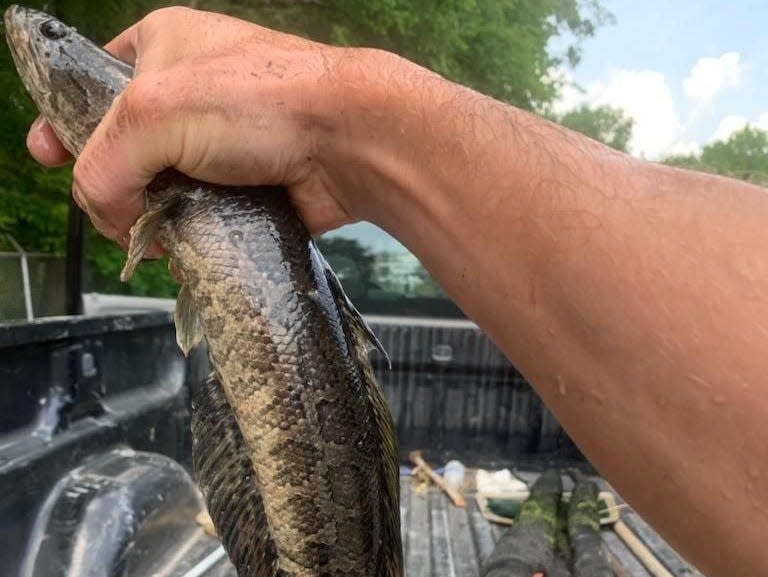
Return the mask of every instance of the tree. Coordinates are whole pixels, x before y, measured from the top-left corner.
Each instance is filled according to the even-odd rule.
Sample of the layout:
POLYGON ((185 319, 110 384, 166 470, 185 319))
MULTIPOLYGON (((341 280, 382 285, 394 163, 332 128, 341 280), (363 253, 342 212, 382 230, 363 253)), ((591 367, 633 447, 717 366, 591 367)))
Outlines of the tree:
POLYGON ((768 132, 747 125, 745 128, 731 135, 727 141, 719 141, 711 144, 702 150, 701 161, 704 166, 717 173, 757 183, 768 184, 768 132))
POLYGON ((593 109, 586 105, 581 105, 580 107, 565 113, 554 120, 570 129, 580 132, 591 138, 622 152, 627 152, 629 142, 632 136, 632 131, 634 123, 633 119, 626 117, 621 109, 613 108, 609 106, 599 106, 593 109))
POLYGON ((768 132, 759 129, 748 125, 744 128, 732 134, 727 140, 714 142, 704 147, 699 155, 689 155, 673 156, 662 161, 668 165, 714 173, 744 180, 765 186, 768 185, 768 132))
POLYGON ((704 167, 698 154, 678 154, 669 156, 661 160, 662 163, 671 166, 692 170, 696 170, 706 172, 704 167))

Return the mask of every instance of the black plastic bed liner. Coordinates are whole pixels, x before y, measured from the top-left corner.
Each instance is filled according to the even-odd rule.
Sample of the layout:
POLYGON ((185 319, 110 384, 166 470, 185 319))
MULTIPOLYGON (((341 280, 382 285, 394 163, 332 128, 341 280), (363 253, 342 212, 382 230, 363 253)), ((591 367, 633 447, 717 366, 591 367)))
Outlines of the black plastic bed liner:
MULTIPOLYGON (((234 574, 217 540, 205 535, 193 518, 201 506, 191 476, 190 400, 209 367, 204 350, 197 350, 186 360, 177 348, 171 317, 166 312, 108 316, 61 318, 0 326, 0 502, 0 574, 4 577, 82 577, 95 574, 126 577, 217 577, 234 574)), ((473 467, 540 471, 550 464, 589 466, 529 385, 477 327, 470 322, 371 318, 371 325, 391 355, 391 371, 378 359, 374 367, 392 411, 402 458, 412 449, 427 449, 428 461, 441 464, 454 457, 473 467)), ((474 577, 501 530, 485 521, 471 496, 466 509, 456 509, 434 487, 424 494, 412 492, 409 478, 401 479, 404 552, 408 577, 474 577)), ((623 509, 622 519, 651 549, 674 577, 698 575, 629 509, 623 509)), ((605 543, 623 563, 621 577, 649 577, 612 531, 603 532, 605 543)))
MULTIPOLYGON (((478 577, 483 561, 487 558, 504 528, 488 522, 482 515, 474 498, 468 497, 466 508, 456 508, 443 493, 433 486, 425 493, 411 491, 412 484, 409 479, 401 479, 401 515, 405 565, 405 577, 478 577)), ((169 577, 238 577, 217 540, 205 534, 201 528, 191 525, 179 542, 169 546, 166 556, 151 569, 169 577)), ((665 568, 675 577, 702 577, 699 573, 678 556, 639 516, 628 508, 624 508, 621 513, 622 520, 653 552, 665 568)), ((610 528, 604 528, 603 533, 604 544, 615 565, 617 577, 653 577, 610 528)))

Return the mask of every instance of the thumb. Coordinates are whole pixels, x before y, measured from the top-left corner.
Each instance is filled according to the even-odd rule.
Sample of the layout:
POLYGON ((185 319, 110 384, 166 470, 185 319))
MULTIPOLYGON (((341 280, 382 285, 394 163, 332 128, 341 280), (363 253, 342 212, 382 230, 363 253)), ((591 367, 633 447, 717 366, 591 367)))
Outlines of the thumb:
POLYGON ((104 49, 117 58, 131 65, 135 65, 137 58, 138 32, 140 23, 136 23, 129 27, 119 34, 104 46, 104 49))

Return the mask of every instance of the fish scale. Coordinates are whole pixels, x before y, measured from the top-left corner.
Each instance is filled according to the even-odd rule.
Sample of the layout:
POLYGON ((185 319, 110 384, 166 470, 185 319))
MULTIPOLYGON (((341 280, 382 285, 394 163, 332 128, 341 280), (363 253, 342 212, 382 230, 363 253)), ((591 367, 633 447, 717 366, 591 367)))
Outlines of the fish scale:
MULTIPOLYGON (((215 374, 206 380, 193 407, 193 458, 198 479, 216 529, 240 577, 401 577, 402 563, 399 523, 397 454, 389 411, 373 376, 367 352, 381 346, 351 304, 299 218, 284 189, 276 187, 224 187, 199 182, 167 169, 147 187, 148 209, 133 228, 124 277, 128 277, 155 238, 164 246, 184 278, 176 306, 177 341, 185 352, 205 337, 215 374)), ((6 34, 16 66, 36 104, 67 148, 76 156, 114 98, 131 81, 132 69, 45 13, 13 6, 5 12, 6 34)))
POLYGON ((194 467, 199 484, 207 503, 212 519, 218 519, 217 527, 223 540, 228 543, 228 554, 241 573, 262 577, 274 573, 273 561, 277 558, 274 544, 266 527, 256 528, 266 520, 263 510, 263 502, 257 485, 251 477, 252 471, 249 453, 222 389, 215 377, 211 376, 204 381, 195 399, 192 419, 194 467), (201 450, 197 447, 204 440, 215 443, 219 450, 201 450), (252 541, 253 537, 263 540, 255 545, 252 541), (222 524, 222 519, 230 519, 222 524), (222 486, 229 488, 222 491, 222 486))

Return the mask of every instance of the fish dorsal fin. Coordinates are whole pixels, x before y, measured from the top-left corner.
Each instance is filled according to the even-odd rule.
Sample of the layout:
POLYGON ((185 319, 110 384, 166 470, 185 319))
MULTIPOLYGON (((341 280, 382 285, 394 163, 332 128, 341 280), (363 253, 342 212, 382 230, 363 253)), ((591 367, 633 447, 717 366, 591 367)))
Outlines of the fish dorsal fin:
POLYGON ((328 284, 338 308, 352 329, 358 342, 362 342, 366 349, 366 353, 372 350, 376 350, 383 355, 391 370, 391 361, 385 349, 377 337, 370 328, 365 320, 347 296, 339 279, 313 241, 312 250, 314 255, 322 265, 328 284))
POLYGON ((204 331, 202 322, 196 308, 192 294, 188 284, 184 283, 181 288, 177 297, 175 309, 175 319, 177 343, 183 352, 185 356, 204 338, 204 331))
POLYGON ((381 543, 388 545, 381 548, 376 573, 370 577, 403 577, 403 565, 400 527, 399 494, 399 474, 398 455, 394 429, 388 405, 376 381, 368 355, 371 349, 375 349, 382 353, 391 367, 391 362, 382 345, 363 318, 345 294, 339 280, 313 242, 312 248, 313 254, 322 264, 332 294, 340 314, 348 329, 346 337, 370 403, 372 417, 376 425, 376 432, 380 455, 380 467, 379 476, 382 492, 380 518, 381 543))

